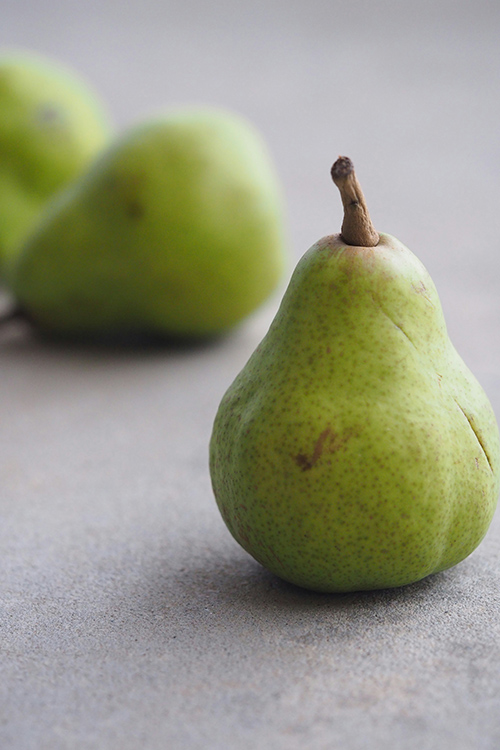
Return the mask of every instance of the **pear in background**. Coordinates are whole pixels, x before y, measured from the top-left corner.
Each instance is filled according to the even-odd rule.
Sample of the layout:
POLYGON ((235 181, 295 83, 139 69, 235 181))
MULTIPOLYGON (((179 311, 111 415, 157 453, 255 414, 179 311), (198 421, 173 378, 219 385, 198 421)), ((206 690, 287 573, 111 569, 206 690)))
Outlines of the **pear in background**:
POLYGON ((85 337, 141 335, 195 337, 213 335, 231 328, 257 307, 275 289, 284 269, 283 215, 281 191, 266 148, 260 136, 250 124, 232 113, 201 107, 176 110, 135 126, 100 156, 89 171, 54 201, 11 268, 10 284, 21 310, 40 330, 54 334, 85 337))
POLYGON ((106 143, 110 135, 110 126, 102 105, 94 94, 78 76, 57 62, 23 52, 0 55, 0 270, 9 257, 16 253, 20 244, 50 198, 83 171, 106 143))
POLYGON ((269 332, 223 398, 215 420, 210 449, 210 464, 214 493, 223 518, 236 540, 261 564, 286 580, 319 592, 342 592, 400 586, 453 566, 474 551, 488 529, 498 497, 500 477, 499 437, 496 421, 486 395, 449 340, 434 283, 420 261, 397 238, 375 232, 350 160, 343 156, 332 167, 332 176, 341 191, 345 212, 342 234, 324 237, 300 260, 269 332))

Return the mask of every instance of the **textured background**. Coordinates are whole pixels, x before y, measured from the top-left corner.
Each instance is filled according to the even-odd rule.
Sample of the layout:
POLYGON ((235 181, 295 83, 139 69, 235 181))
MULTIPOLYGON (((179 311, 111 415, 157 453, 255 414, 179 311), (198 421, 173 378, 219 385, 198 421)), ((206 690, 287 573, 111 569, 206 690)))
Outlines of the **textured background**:
MULTIPOLYGON (((207 468, 207 445, 215 411, 222 394, 267 329, 281 294, 226 340, 193 350, 112 350, 56 347, 39 341, 22 327, 3 330, 0 342, 0 746, 9 750, 233 748, 360 750, 366 748, 498 750, 500 742, 500 515, 477 551, 457 568, 401 590, 342 596, 317 596, 279 582, 260 568, 232 541, 215 508, 207 468)), ((500 417, 500 98, 500 7, 497 0, 390 2, 268 0, 249 3, 157 0, 128 1, 3 0, 0 44, 50 54, 81 71, 106 99, 119 130, 166 107, 182 103, 214 103, 245 114, 260 128, 272 151, 286 194, 292 263, 319 237, 339 230, 341 205, 329 178, 329 166, 340 152, 354 159, 376 226, 397 236, 421 257, 437 283, 453 342, 482 383, 500 417)))

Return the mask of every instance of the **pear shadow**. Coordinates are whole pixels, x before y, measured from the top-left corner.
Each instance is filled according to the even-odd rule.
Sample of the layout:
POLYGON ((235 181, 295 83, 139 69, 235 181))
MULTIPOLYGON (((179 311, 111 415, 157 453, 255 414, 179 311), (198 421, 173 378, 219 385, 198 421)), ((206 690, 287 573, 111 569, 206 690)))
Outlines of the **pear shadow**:
POLYGON ((429 576, 416 582, 398 587, 330 593, 313 591, 291 583, 270 572, 250 557, 242 557, 245 553, 235 554, 233 560, 215 561, 209 566, 184 565, 175 575, 173 579, 178 587, 190 590, 191 593, 195 593, 193 589, 200 588, 200 592, 210 590, 214 591, 221 600, 232 603, 244 593, 247 605, 254 606, 258 609, 266 606, 271 601, 285 608, 300 609, 314 606, 337 608, 347 606, 354 608, 379 602, 386 604, 431 594, 442 587, 447 571, 429 576))
POLYGON ((191 336, 157 335, 138 333, 107 335, 96 337, 53 336, 40 331, 31 325, 29 321, 13 319, 4 321, 0 320, 0 351, 21 359, 34 356, 47 356, 57 358, 67 357, 73 359, 78 357, 97 360, 125 360, 151 358, 167 355, 181 357, 195 356, 206 352, 224 348, 238 336, 240 326, 218 334, 203 336, 191 336))
POLYGON ((298 642, 305 637, 309 642, 320 643, 324 639, 331 639, 333 631, 337 640, 356 640, 367 623, 404 622, 409 612, 429 604, 436 597, 442 598, 447 583, 446 574, 439 573, 404 587, 343 593, 321 593, 310 591, 287 582, 269 572, 242 551, 235 549, 228 556, 227 552, 217 560, 213 554, 202 564, 200 560, 186 559, 174 570, 151 565, 143 573, 139 592, 137 585, 126 601, 134 600, 141 610, 136 616, 146 613, 149 620, 162 623, 162 627, 146 634, 160 645, 175 632, 195 641, 207 638, 207 629, 218 632, 222 630, 235 639, 250 637, 265 632, 271 637, 278 637, 283 641, 298 642))

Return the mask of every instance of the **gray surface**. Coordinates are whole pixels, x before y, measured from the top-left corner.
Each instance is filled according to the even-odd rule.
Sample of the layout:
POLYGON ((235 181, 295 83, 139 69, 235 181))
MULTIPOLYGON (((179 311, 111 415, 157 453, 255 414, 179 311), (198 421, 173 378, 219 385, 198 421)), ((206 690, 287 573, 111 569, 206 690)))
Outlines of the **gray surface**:
MULTIPOLYGON (((479 549, 457 568, 402 590, 334 597, 314 595, 286 585, 262 570, 232 541, 215 508, 207 468, 207 445, 214 413, 223 392, 264 333, 279 300, 279 295, 227 340, 194 350, 107 350, 54 347, 35 339, 21 326, 0 336, 0 548, 3 556, 0 577, 0 747, 19 750, 212 748, 413 749, 498 750, 500 741, 500 514, 479 549)), ((120 128, 165 105, 189 101, 222 104, 250 116, 267 138, 284 184, 289 209, 290 242, 294 260, 318 237, 339 229, 340 204, 327 174, 338 152, 354 159, 377 227, 395 234, 421 257, 438 285, 452 337, 500 413, 500 282, 499 7, 497 2, 330 2, 287 0, 248 3, 96 2, 16 1, 3 3, 0 43, 51 53, 81 70, 102 90, 120 128)))

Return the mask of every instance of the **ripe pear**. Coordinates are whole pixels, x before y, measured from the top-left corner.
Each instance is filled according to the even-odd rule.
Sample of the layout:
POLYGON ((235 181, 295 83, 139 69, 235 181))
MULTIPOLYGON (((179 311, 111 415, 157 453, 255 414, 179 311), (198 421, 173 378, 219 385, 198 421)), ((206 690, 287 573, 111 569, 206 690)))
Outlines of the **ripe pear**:
POLYGON ((422 263, 397 238, 375 232, 350 160, 342 156, 332 168, 332 176, 340 189, 345 211, 342 233, 322 238, 300 260, 269 331, 225 395, 216 415, 210 447, 210 467, 214 493, 223 519, 236 540, 262 565, 289 582, 319 592, 344 592, 402 586, 451 567, 470 554, 485 535, 495 510, 500 484, 499 431, 487 397, 454 348, 448 336, 436 288, 422 263))
POLYGON ((10 285, 24 314, 42 331, 58 335, 91 337, 141 335, 177 337, 202 337, 221 333, 235 325, 258 306, 274 289, 283 273, 285 259, 282 196, 270 157, 259 133, 247 121, 230 112, 204 107, 179 108, 131 128, 97 159, 89 171, 58 197, 27 241, 11 269, 10 285))
POLYGON ((108 118, 96 96, 78 76, 57 62, 23 52, 11 52, 0 57, 0 269, 17 249, 49 199, 84 170, 108 140, 110 133, 108 118))

